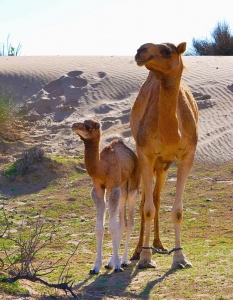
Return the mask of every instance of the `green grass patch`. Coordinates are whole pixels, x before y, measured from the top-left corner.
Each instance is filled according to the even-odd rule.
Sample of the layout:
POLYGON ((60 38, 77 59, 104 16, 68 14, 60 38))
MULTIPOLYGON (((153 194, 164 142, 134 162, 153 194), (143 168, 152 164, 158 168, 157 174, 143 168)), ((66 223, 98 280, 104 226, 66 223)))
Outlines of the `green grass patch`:
MULTIPOLYGON (((28 290, 24 288, 21 287, 19 282, 17 281, 13 283, 8 283, 0 282, 0 291, 4 291, 5 293, 12 294, 20 293, 23 294, 28 294, 28 290)), ((2 275, 0 275, 0 280, 6 278, 8 278, 2 275)))
MULTIPOLYGON (((157 265, 157 269, 138 270, 135 261, 130 263, 123 273, 116 273, 104 269, 112 254, 111 238, 108 229, 109 214, 106 214, 106 219, 103 250, 103 266, 99 275, 95 276, 89 276, 89 270, 93 268, 96 252, 95 222, 96 218, 96 211, 90 193, 92 186, 91 178, 85 173, 78 173, 75 168, 78 160, 83 158, 51 158, 55 162, 53 168, 56 172, 49 173, 50 168, 43 172, 43 177, 39 172, 37 182, 39 187, 37 191, 29 192, 28 185, 33 189, 33 182, 29 173, 28 182, 24 183, 14 182, 0 182, 5 187, 7 183, 12 191, 12 197, 8 199, 5 208, 12 217, 12 234, 16 235, 22 220, 35 220, 40 215, 47 224, 54 224, 56 239, 41 254, 40 259, 47 259, 49 264, 57 259, 66 257, 74 248, 80 242, 78 250, 70 262, 69 278, 74 279, 74 289, 80 298, 89 300, 94 298, 109 299, 169 299, 232 299, 233 257, 232 242, 233 238, 232 221, 233 215, 232 192, 232 185, 224 182, 215 182, 214 178, 229 180, 233 180, 232 165, 212 166, 196 165, 189 176, 184 196, 184 210, 182 226, 182 245, 184 253, 192 262, 193 268, 181 270, 171 271, 172 256, 164 256, 153 253, 153 259, 157 265), (18 194, 20 184, 24 184, 23 189, 25 193, 18 194)), ((167 181, 163 189, 160 213, 160 230, 161 240, 165 247, 171 250, 174 246, 174 229, 170 210, 174 200, 176 181, 167 181)), ((129 258, 137 244, 140 225, 139 208, 139 200, 135 212, 135 227, 129 247, 129 258)), ((59 275, 59 268, 51 274, 46 275, 46 279, 50 282, 56 282, 59 275)), ((38 285, 37 291, 52 295, 54 292, 38 285)), ((176 166, 172 166, 168 177, 176 177, 176 166)), ((4 257, 2 243, 4 239, 0 239, 0 258, 4 257)), ((119 252, 122 256, 124 243, 122 240, 119 252)), ((12 250, 12 242, 4 246, 12 250)), ((152 228, 151 244, 153 240, 153 230, 152 228)), ((0 214, 0 219, 4 215, 0 214)))

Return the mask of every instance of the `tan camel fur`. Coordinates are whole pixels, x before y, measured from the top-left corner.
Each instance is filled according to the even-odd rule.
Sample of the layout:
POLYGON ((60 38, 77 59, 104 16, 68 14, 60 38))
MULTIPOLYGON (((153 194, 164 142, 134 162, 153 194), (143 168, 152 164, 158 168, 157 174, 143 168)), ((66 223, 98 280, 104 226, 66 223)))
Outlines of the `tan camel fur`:
MULTIPOLYGON (((183 66, 181 55, 186 51, 186 43, 182 43, 177 46, 169 43, 161 44, 155 44, 149 43, 141 46, 137 51, 135 58, 138 66, 144 66, 150 70, 148 77, 142 86, 132 108, 130 119, 131 130, 136 143, 136 148, 142 176, 143 191, 141 204, 140 208, 141 212, 141 230, 138 244, 133 255, 132 259, 136 259, 140 258, 138 265, 139 268, 155 267, 151 259, 152 254, 150 249, 142 249, 144 230, 145 228, 145 238, 144 247, 149 247, 150 241, 151 223, 154 218, 154 237, 153 246, 158 249, 165 250, 160 240, 159 233, 159 219, 160 197, 161 191, 164 185, 168 170, 171 163, 177 160, 178 162, 176 194, 172 209, 172 219, 174 223, 175 231, 175 248, 181 248, 181 224, 183 212, 183 207, 182 196, 187 178, 193 163, 198 137, 197 131, 198 113, 198 109, 195 101, 190 91, 181 80, 183 66), (156 174, 156 183, 153 190, 152 182, 154 171, 156 174)), ((172 268, 178 268, 191 265, 180 249, 174 252, 172 268)))
POLYGON ((90 271, 90 275, 99 273, 102 263, 102 247, 104 231, 106 204, 106 200, 105 196, 107 192, 109 202, 108 206, 110 219, 108 225, 112 240, 113 251, 113 255, 106 268, 114 268, 115 272, 124 271, 121 267, 127 266, 128 262, 128 255, 127 255, 130 236, 133 230, 134 224, 134 213, 136 201, 138 197, 140 180, 140 173, 139 166, 136 154, 130 149, 120 140, 114 140, 100 152, 99 146, 101 135, 101 127, 100 123, 91 119, 83 122, 73 124, 72 129, 75 133, 79 135, 83 141, 85 146, 85 161, 86 169, 93 182, 93 187, 91 194, 93 200, 96 208, 97 216, 95 228, 95 232, 97 241, 97 256, 93 270, 90 271), (127 232, 124 252, 121 262, 118 255, 118 251, 120 243, 125 227, 127 232), (128 219, 126 219, 126 201, 128 198, 128 219), (119 221, 116 220, 119 214, 119 221))

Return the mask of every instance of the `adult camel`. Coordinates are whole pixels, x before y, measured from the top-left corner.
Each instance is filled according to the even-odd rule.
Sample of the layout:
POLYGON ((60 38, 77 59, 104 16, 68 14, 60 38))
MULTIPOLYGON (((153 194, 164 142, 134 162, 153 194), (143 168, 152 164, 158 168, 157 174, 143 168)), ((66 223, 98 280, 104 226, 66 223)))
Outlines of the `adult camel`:
POLYGON ((151 259, 150 240, 151 224, 154 218, 154 237, 153 246, 158 249, 164 250, 159 235, 159 219, 160 197, 161 191, 164 185, 169 167, 172 162, 177 161, 178 163, 176 193, 175 199, 171 211, 175 229, 175 248, 173 259, 172 268, 178 268, 192 265, 182 252, 181 243, 181 224, 183 212, 183 206, 182 197, 187 177, 193 164, 194 157, 196 149, 198 136, 197 130, 198 114, 198 109, 191 92, 181 80, 182 73, 184 68, 181 56, 186 51, 186 43, 181 43, 177 47, 171 43, 157 44, 148 43, 141 46, 137 51, 135 59, 138 66, 144 66, 150 71, 146 80, 142 86, 136 99, 131 111, 130 122, 132 134, 136 142, 136 148, 142 176, 143 189, 142 198, 140 209, 141 217, 141 227, 139 241, 134 253, 132 259, 139 259, 138 268, 146 268, 155 266, 151 259), (152 180, 156 173, 156 182, 154 190, 152 180), (145 239, 144 246, 142 249, 144 230, 145 232, 145 239))

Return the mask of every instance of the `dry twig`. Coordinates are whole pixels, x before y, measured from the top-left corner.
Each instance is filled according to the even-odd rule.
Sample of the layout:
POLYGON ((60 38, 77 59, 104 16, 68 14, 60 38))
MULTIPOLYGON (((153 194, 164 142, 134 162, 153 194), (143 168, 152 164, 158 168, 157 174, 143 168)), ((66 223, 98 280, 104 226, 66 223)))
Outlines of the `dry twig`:
MULTIPOLYGON (((28 235, 28 227, 26 233, 25 224, 23 221, 19 233, 16 237, 9 236, 5 238, 12 241, 17 249, 10 253, 8 249, 7 250, 4 244, 4 250, 6 257, 5 259, 8 263, 5 268, 12 277, 0 279, 0 282, 14 283, 16 281, 24 279, 34 282, 39 282, 48 287, 59 289, 63 290, 67 295, 67 291, 72 295, 74 299, 78 299, 77 295, 73 291, 73 280, 68 281, 69 265, 70 260, 75 254, 78 248, 79 244, 77 246, 67 259, 65 263, 61 263, 62 259, 58 259, 50 265, 46 258, 39 262, 36 261, 36 257, 39 252, 46 247, 51 244, 56 232, 52 226, 45 228, 45 222, 39 218, 34 225, 32 223, 28 235), (57 284, 48 282, 40 277, 51 274, 55 269, 62 267, 62 269, 57 284)), ((8 219, 4 213, 6 220, 8 219)), ((7 222, 8 226, 9 222, 7 222)), ((5 228, 4 232, 6 232, 5 228)))

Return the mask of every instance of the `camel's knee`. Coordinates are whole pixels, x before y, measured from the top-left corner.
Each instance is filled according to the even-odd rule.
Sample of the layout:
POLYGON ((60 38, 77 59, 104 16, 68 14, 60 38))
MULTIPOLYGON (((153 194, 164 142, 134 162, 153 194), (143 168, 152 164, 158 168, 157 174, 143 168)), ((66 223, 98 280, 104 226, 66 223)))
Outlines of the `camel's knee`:
POLYGON ((127 222, 126 225, 127 229, 135 228, 134 227, 134 213, 135 213, 134 209, 133 209, 129 211, 128 216, 127 222))
POLYGON ((130 235, 133 231, 134 229, 134 219, 131 220, 130 218, 127 222, 127 226, 126 229, 127 227, 127 231, 130 235))
POLYGON ((95 188, 92 188, 91 192, 90 193, 94 203, 96 207, 102 206, 105 207, 105 201, 103 201, 104 199, 104 193, 103 191, 103 195, 100 196, 97 192, 95 188))
POLYGON ((95 229, 95 234, 98 239, 98 237, 102 238, 104 234, 104 227, 102 226, 97 226, 96 224, 95 229))
POLYGON ((178 208, 176 209, 172 209, 172 216, 173 222, 178 223, 180 223, 181 222, 183 217, 183 213, 182 209, 178 208))
POLYGON ((134 201, 136 201, 139 195, 139 191, 136 189, 132 189, 128 191, 128 198, 130 199, 134 199, 134 201))
POLYGON ((121 194, 121 190, 120 187, 117 186, 111 189, 113 190, 110 191, 109 200, 113 203, 111 204, 115 204, 118 205, 121 194))
POLYGON ((152 221, 154 219, 155 215, 155 210, 154 206, 152 207, 145 207, 145 205, 143 210, 144 214, 144 218, 146 222, 148 221, 152 221))
POLYGON ((114 220, 110 220, 108 225, 109 231, 109 232, 111 235, 112 236, 117 234, 118 236, 119 232, 119 228, 118 223, 114 220))

